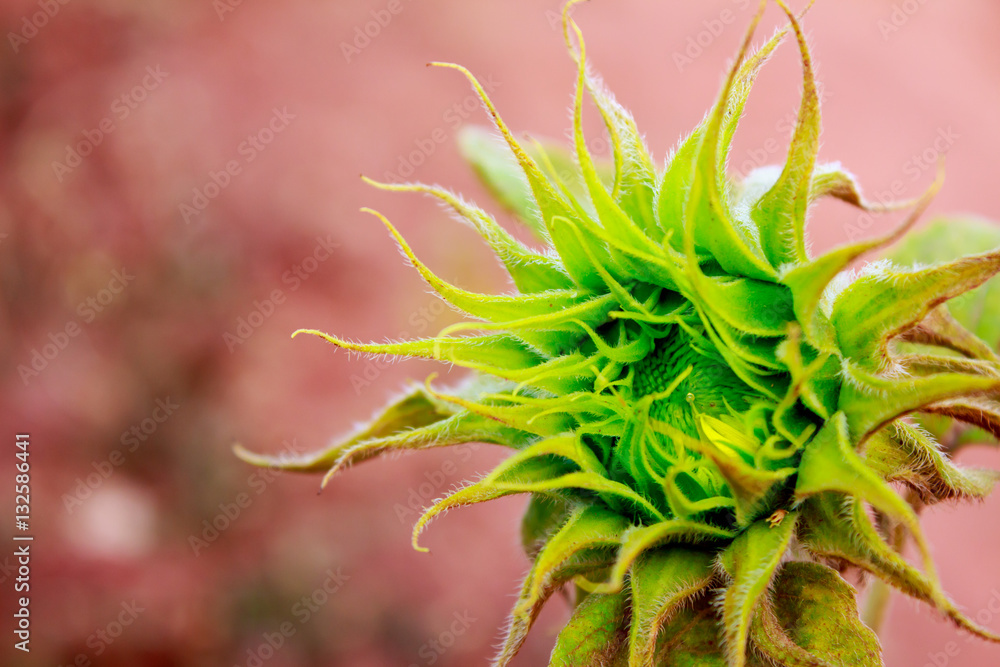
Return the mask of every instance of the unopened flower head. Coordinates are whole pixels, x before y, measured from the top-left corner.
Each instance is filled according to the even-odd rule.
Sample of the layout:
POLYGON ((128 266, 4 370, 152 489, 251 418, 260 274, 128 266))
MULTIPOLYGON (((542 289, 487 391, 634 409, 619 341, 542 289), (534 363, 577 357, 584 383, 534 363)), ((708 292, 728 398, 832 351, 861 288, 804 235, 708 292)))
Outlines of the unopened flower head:
MULTIPOLYGON (((483 442, 507 446, 513 453, 491 473, 435 503, 417 523, 413 541, 430 520, 448 509, 514 494, 533 495, 525 523, 526 546, 533 559, 496 664, 505 665, 517 652, 542 604, 568 581, 589 592, 560 637, 551 664, 691 665, 804 664, 880 665, 877 637, 859 622, 851 589, 828 564, 861 568, 928 603, 974 634, 998 639, 963 616, 943 593, 913 508, 889 485, 904 484, 925 503, 986 496, 996 479, 992 472, 958 469, 908 416, 919 411, 972 422, 999 433, 1000 366, 995 352, 951 318, 943 303, 977 287, 1000 271, 1000 252, 983 254, 928 268, 900 268, 883 261, 851 274, 852 263, 902 238, 940 186, 939 178, 893 234, 810 255, 805 221, 811 202, 830 196, 870 211, 852 175, 836 164, 818 164, 820 105, 809 49, 796 17, 780 0, 790 25, 752 52, 754 29, 767 3, 762 4, 714 108, 661 167, 652 159, 632 118, 588 69, 583 36, 565 8, 564 35, 579 69, 574 107, 572 160, 555 148, 519 144, 474 76, 459 65, 441 64, 470 78, 513 160, 505 164, 483 134, 467 136, 471 158, 490 187, 515 208, 544 249, 522 245, 487 213, 447 190, 421 184, 375 186, 436 197, 480 233, 510 274, 516 291, 502 295, 474 294, 441 279, 419 260, 389 221, 375 211, 417 271, 447 303, 472 318, 429 339, 365 345, 309 330, 339 347, 363 353, 436 359, 473 370, 473 378, 454 389, 417 385, 361 431, 324 452, 283 466, 333 472, 384 452, 483 442), (802 104, 786 162, 732 181, 724 170, 736 126, 760 68, 788 34, 798 43, 804 75, 802 104), (581 127, 585 94, 595 103, 611 139, 614 163, 604 164, 591 156, 581 127), (922 555, 922 569, 910 565, 890 546, 866 506, 884 523, 908 531, 922 555)), ((243 452, 254 463, 271 461, 243 452)))

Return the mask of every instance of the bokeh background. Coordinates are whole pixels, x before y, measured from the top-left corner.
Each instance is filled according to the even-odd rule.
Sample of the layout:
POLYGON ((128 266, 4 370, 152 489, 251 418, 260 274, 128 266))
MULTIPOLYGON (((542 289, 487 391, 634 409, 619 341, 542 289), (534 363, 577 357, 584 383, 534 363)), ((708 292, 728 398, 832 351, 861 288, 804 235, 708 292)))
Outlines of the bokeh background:
MULTIPOLYGON (((488 83, 511 127, 541 137, 564 137, 574 73, 557 28, 560 0, 289 0, 264 4, 231 0, 5 0, 0 3, 0 409, 5 445, 0 451, 0 533, 13 531, 13 432, 32 433, 33 498, 32 654, 14 654, 8 629, 13 595, 8 546, 0 549, 2 665, 470 666, 486 664, 527 563, 518 546, 518 516, 525 500, 510 499, 453 513, 425 534, 431 556, 409 549, 414 508, 497 462, 503 454, 484 445, 367 463, 317 494, 319 478, 255 471, 232 456, 233 443, 268 452, 312 450, 364 419, 407 380, 445 369, 418 362, 387 365, 349 356, 313 339, 289 340, 290 331, 309 326, 364 340, 432 334, 453 321, 401 259, 381 226, 357 209, 367 204, 387 213, 439 275, 475 290, 504 289, 500 271, 470 231, 418 196, 383 193, 362 185, 357 174, 443 182, 484 202, 487 197, 460 159, 453 136, 461 126, 487 122, 458 73, 424 67, 431 59, 464 63, 488 83)), ((1000 149, 1000 5, 994 0, 823 0, 806 19, 826 98, 823 156, 856 171, 870 195, 915 196, 932 181, 937 152, 947 152, 948 182, 931 210, 1000 217, 996 162, 1000 149)), ((708 110, 753 9, 750 0, 598 0, 577 9, 595 65, 635 115, 658 159, 708 110)), ((975 618, 1000 629, 1000 498, 979 505, 936 510, 925 517, 947 589, 975 618)), ((732 155, 734 172, 782 159, 799 93, 797 53, 787 44, 761 78, 732 155)), ((884 635, 888 666, 998 665, 1000 648, 969 641, 926 609, 898 597, 884 635)), ((871 221, 835 202, 818 208, 810 232, 817 249, 889 228, 894 217, 871 221)), ((569 608, 556 598, 545 611, 517 665, 542 665, 569 608)), ((1000 466, 1000 453, 983 447, 965 452, 962 461, 1000 466)), ((780 21, 771 6, 761 36, 780 21)), ((588 124, 597 145, 601 137, 591 109, 588 124)))

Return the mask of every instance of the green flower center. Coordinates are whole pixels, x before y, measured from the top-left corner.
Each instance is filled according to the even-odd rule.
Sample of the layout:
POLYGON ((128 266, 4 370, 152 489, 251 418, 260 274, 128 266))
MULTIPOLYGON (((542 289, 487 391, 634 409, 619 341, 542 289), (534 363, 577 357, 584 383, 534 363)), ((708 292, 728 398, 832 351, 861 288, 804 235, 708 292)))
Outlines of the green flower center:
POLYGON ((753 390, 746 386, 723 360, 696 348, 690 335, 679 328, 674 328, 668 336, 658 340, 652 353, 633 367, 634 373, 632 383, 633 395, 636 400, 667 392, 680 376, 690 369, 689 374, 666 396, 654 400, 649 411, 650 418, 667 423, 695 439, 700 436, 695 422, 698 414, 718 417, 734 410, 738 413, 745 412, 751 402, 753 390))

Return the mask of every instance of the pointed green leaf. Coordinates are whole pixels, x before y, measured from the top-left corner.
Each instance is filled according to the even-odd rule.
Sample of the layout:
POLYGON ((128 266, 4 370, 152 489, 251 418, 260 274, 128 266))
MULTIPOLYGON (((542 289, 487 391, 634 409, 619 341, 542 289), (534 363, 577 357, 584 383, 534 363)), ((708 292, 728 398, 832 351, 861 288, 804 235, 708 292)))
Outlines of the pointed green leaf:
MULTIPOLYGON (((367 183, 384 190, 403 192, 419 192, 435 197, 455 211, 459 217, 475 229, 489 245, 508 272, 514 283, 522 293, 530 293, 572 288, 573 283, 557 259, 535 253, 516 240, 482 209, 466 202, 460 197, 442 188, 419 183, 395 184, 384 184, 363 177, 367 183)), ((512 166, 517 169, 516 162, 512 166)))
MULTIPOLYGON (((473 167, 482 182, 500 204, 528 226, 539 240, 545 240, 547 236, 545 225, 533 197, 531 188, 523 172, 505 140, 490 129, 470 124, 462 127, 458 132, 458 146, 462 155, 473 167)), ((540 165, 550 180, 558 181, 579 200, 585 199, 585 186, 572 153, 562 146, 553 142, 542 141, 524 148, 528 156, 540 165)), ((610 186, 614 181, 613 169, 601 160, 596 165, 602 181, 610 186)))
POLYGON ((547 360, 517 337, 509 334, 474 336, 456 338, 440 337, 392 343, 353 343, 316 330, 298 330, 292 336, 304 333, 319 337, 340 348, 369 355, 390 355, 439 360, 522 384, 561 394, 579 391, 592 384, 593 374, 588 367, 593 362, 580 354, 570 354, 547 360))
POLYGON ((389 221, 379 213, 365 209, 378 217, 388 229, 404 254, 425 280, 441 297, 454 306, 471 315, 492 322, 505 322, 531 316, 537 316, 559 311, 582 303, 593 297, 590 293, 575 289, 553 290, 544 293, 509 295, 487 295, 471 293, 456 287, 439 278, 417 259, 407 242, 389 221))
POLYGON ((534 621, 544 604, 552 594, 576 575, 592 575, 613 562, 614 549, 619 544, 622 532, 627 525, 624 518, 595 504, 589 504, 575 509, 564 525, 555 532, 539 553, 524 583, 518 600, 512 613, 506 638, 495 663, 499 667, 506 665, 519 651, 534 621))
POLYGON ((483 184, 498 201, 527 225, 539 240, 545 240, 545 228, 525 175, 506 143, 492 131, 477 125, 464 125, 457 134, 457 144, 462 157, 471 165, 483 184))
POLYGON ((860 442, 890 421, 938 402, 995 391, 1000 387, 1000 379, 989 376, 970 375, 963 373, 941 373, 920 377, 906 376, 895 378, 872 374, 846 363, 844 370, 845 380, 841 389, 840 407, 848 418, 851 434, 860 442))
POLYGON ((912 507, 878 476, 855 451, 851 444, 846 416, 841 412, 833 416, 806 446, 800 465, 795 495, 799 501, 813 495, 833 491, 850 495, 861 499, 905 526, 913 537, 921 553, 926 574, 931 581, 938 582, 936 570, 928 544, 920 526, 918 518, 912 507))
POLYGON ((648 150, 631 114, 619 104, 594 75, 588 74, 587 81, 590 94, 601 113, 612 141, 615 157, 615 179, 612 187, 616 200, 627 214, 649 235, 658 242, 664 234, 657 225, 654 208, 655 190, 657 178, 656 170, 648 150))
POLYGON ((607 472, 577 435, 563 435, 543 439, 506 459, 482 480, 458 490, 430 507, 415 525, 413 538, 414 548, 422 551, 417 542, 419 535, 428 523, 443 512, 460 506, 484 502, 509 495, 528 493, 591 492, 625 504, 653 521, 665 521, 664 515, 647 500, 625 485, 607 478, 607 472))
POLYGON ((471 83, 488 111, 523 171, 551 241, 559 253, 569 274, 577 285, 591 289, 598 288, 601 282, 591 268, 582 259, 582 254, 574 239, 558 237, 552 234, 550 224, 553 217, 574 217, 577 211, 546 177, 537 164, 520 145, 501 118, 494 105, 479 82, 466 68, 451 63, 431 63, 435 65, 455 69, 463 73, 471 83))
POLYGON ((791 541, 798 514, 790 511, 776 527, 761 520, 753 524, 720 554, 719 562, 732 581, 725 589, 722 605, 722 612, 728 659, 731 667, 745 667, 747 663, 747 648, 750 625, 761 599, 767 592, 776 571, 791 541))
POLYGON ((629 641, 629 667, 653 667, 659 630, 669 618, 675 614, 693 597, 703 592, 713 579, 712 556, 708 553, 679 548, 671 548, 647 552, 633 565, 630 576, 632 619, 629 641))
MULTIPOLYGON (((658 187, 656 208, 659 226, 665 234, 670 234, 674 247, 681 249, 684 236, 684 225, 686 205, 697 168, 697 158, 708 118, 678 146, 671 157, 658 187)), ((719 148, 720 154, 719 161, 724 165, 736 129, 752 87, 761 68, 784 38, 785 31, 781 30, 740 65, 731 93, 726 101, 728 108, 725 116, 719 148)))
POLYGON ((797 123, 783 172, 774 185, 756 204, 752 216, 759 229, 764 253, 773 266, 779 266, 792 260, 805 261, 807 257, 804 229, 814 168, 819 148, 820 126, 820 101, 808 46, 801 28, 795 16, 783 2, 778 2, 788 17, 799 44, 803 71, 803 95, 797 123))

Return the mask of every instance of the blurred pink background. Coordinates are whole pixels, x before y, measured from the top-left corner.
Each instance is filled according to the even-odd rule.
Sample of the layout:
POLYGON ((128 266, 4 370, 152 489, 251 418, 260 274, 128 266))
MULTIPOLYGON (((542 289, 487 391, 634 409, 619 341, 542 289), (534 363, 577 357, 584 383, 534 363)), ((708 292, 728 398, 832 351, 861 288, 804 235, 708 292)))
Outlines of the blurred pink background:
MULTIPOLYGON (((368 416, 407 380, 444 370, 428 363, 375 364, 311 339, 288 340, 295 328, 314 327, 359 340, 431 334, 453 321, 404 264, 383 229, 358 207, 373 206, 390 217, 439 275, 475 290, 505 289, 501 273, 477 238, 425 199, 373 190, 358 179, 414 170, 411 178, 446 184, 486 204, 486 195, 457 155, 453 133, 463 124, 487 122, 458 73, 425 68, 431 59, 460 62, 494 86, 494 99, 514 130, 557 139, 566 131, 574 72, 557 29, 559 0, 287 2, 120 0, 16 2, 0 2, 0 312, 0 413, 6 442, 25 430, 32 435, 32 651, 28 659, 11 649, 12 577, 1 550, 3 665, 485 666, 527 563, 518 545, 519 498, 463 510, 435 523, 424 537, 431 556, 409 549, 413 510, 504 456, 485 445, 369 463, 341 476, 318 497, 319 478, 254 470, 232 456, 235 441, 257 451, 313 450, 368 416)), ((870 194, 916 195, 932 181, 937 152, 947 151, 948 180, 932 212, 976 213, 1000 221, 996 160, 1000 150, 1000 5, 993 0, 820 0, 806 20, 825 93, 823 156, 857 172, 870 194)), ((706 113, 756 4, 747 0, 598 0, 577 9, 594 65, 635 116, 658 160, 706 113)), ((1000 496, 982 505, 937 509, 925 517, 946 588, 975 619, 1000 630, 1000 496)), ((887 665, 895 667, 1000 665, 1000 648, 969 640, 928 610, 899 597, 884 633, 887 665)), ((801 81, 795 49, 787 44, 760 79, 731 160, 734 171, 782 160, 801 81)), ((836 202, 818 207, 810 233, 817 249, 843 242, 866 222, 836 202)), ((546 609, 517 664, 542 665, 568 610, 558 598, 546 609)), ((0 530, 12 532, 13 485, 2 484, 0 530)), ((963 453, 963 461, 1000 467, 1000 453, 984 448, 963 453)), ((3 447, 0 476, 13 477, 13 449, 3 447)), ((761 37, 780 21, 772 5, 761 37)), ((864 230, 868 234, 889 228, 891 215, 864 230)))

